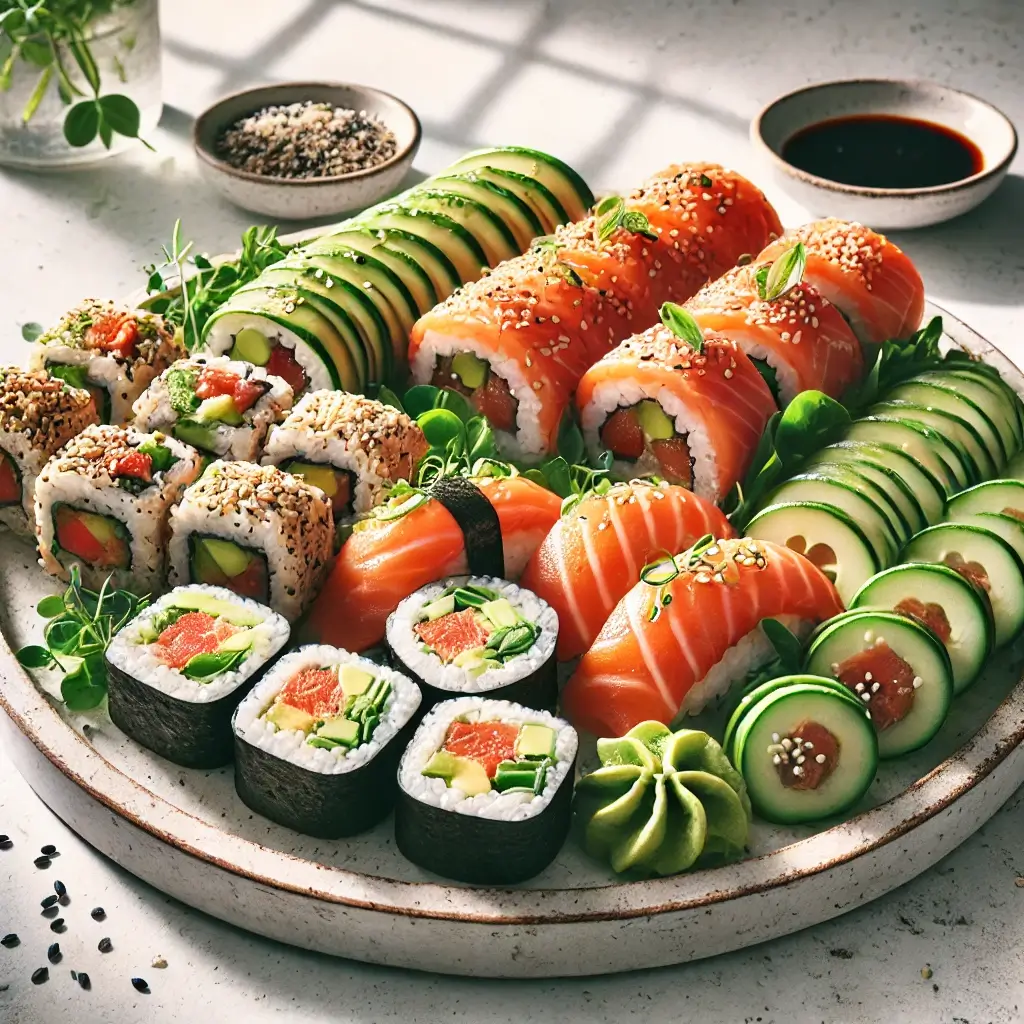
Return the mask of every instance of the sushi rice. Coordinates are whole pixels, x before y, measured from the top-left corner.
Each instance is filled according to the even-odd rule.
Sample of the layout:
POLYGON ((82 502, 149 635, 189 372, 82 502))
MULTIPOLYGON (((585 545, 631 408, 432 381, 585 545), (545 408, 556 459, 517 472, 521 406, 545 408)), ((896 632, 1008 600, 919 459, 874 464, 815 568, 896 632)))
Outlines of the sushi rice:
POLYGON ((442 702, 427 714, 403 755, 398 774, 400 787, 406 794, 429 806, 470 816, 507 821, 522 821, 540 814, 551 800, 573 767, 578 747, 577 732, 565 721, 546 712, 528 709, 519 704, 470 696, 442 702), (470 721, 499 721, 513 725, 534 723, 548 726, 556 732, 555 763, 547 768, 544 789, 538 796, 520 792, 499 792, 493 789, 486 793, 469 796, 456 787, 448 787, 444 779, 424 776, 423 771, 433 754, 442 748, 450 725, 459 718, 470 721))
POLYGON ((406 726, 420 706, 421 696, 418 687, 402 674, 355 654, 328 645, 309 645, 290 653, 281 660, 238 706, 233 724, 235 735, 243 741, 267 753, 303 768, 325 775, 337 775, 350 772, 366 764, 406 726), (296 729, 282 730, 261 717, 270 707, 289 679, 302 670, 353 664, 392 685, 380 720, 369 741, 350 749, 339 746, 330 750, 306 744, 306 734, 296 729))

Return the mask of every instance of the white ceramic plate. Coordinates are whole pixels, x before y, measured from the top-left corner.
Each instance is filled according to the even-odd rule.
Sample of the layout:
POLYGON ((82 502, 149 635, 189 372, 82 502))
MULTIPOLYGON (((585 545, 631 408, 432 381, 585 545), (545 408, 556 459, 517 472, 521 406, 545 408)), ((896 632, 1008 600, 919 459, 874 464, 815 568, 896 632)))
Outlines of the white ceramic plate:
MULTIPOLYGON (((71 715, 19 667, 9 649, 38 640, 41 629, 30 609, 55 586, 37 567, 30 547, 5 536, 0 545, 0 674, 0 736, 13 761, 46 803, 91 845, 162 891, 223 920, 291 944, 361 960, 456 974, 515 977, 598 974, 682 962, 746 946, 820 922, 882 895, 928 868, 984 823, 1024 780, 1024 681, 1020 681, 1020 647, 1002 652, 982 678, 957 702, 939 734, 925 749, 883 768, 858 814, 830 828, 779 828, 755 824, 750 858, 733 865, 655 881, 619 884, 607 870, 587 860, 571 838, 554 864, 538 877, 517 889, 497 890, 454 885, 420 871, 396 852, 390 818, 366 835, 333 843, 306 838, 251 815, 234 794, 231 767, 209 773, 181 769, 132 743, 102 713, 71 715)), ((943 312, 950 339, 994 362, 1023 393, 1024 375, 969 328, 943 312)))

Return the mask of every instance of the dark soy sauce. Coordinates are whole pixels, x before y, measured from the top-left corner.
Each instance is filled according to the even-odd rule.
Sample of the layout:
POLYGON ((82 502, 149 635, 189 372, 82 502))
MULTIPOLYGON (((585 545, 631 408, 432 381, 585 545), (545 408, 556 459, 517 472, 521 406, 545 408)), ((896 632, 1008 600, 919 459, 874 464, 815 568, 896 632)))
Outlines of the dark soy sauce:
POLYGON ((853 186, 895 189, 914 189, 942 185, 961 180, 979 172, 983 166, 982 154, 973 142, 956 131, 932 122, 894 115, 866 114, 824 120, 800 130, 783 144, 781 157, 798 168, 825 179, 853 186))

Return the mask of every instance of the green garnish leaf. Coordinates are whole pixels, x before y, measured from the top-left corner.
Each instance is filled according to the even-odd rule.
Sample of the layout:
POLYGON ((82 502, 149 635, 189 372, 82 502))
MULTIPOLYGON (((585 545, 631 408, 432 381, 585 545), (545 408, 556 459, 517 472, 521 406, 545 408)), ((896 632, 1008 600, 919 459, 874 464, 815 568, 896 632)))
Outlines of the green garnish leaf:
POLYGON ((791 674, 799 671, 802 663, 802 645, 799 639, 784 625, 776 619, 766 618, 761 621, 761 627, 776 653, 783 674, 791 674))
POLYGON ((762 300, 772 302, 778 300, 802 282, 806 264, 806 249, 802 242, 798 242, 779 256, 769 267, 758 268, 757 281, 759 295, 762 300))
POLYGON ((625 209, 624 200, 619 196, 606 196, 594 208, 595 223, 594 232, 595 242, 601 246, 614 232, 620 225, 625 209))
POLYGON ((46 647, 35 645, 28 645, 17 651, 17 661, 25 668, 36 669, 49 667, 53 662, 53 657, 46 647))
POLYGON ((37 612, 42 618, 53 619, 63 614, 65 610, 63 598, 59 595, 50 595, 42 599, 37 605, 37 612))
POLYGON ((66 141, 73 147, 79 148, 89 145, 96 137, 98 133, 101 119, 101 110, 95 99, 87 99, 79 102, 70 108, 64 120, 63 131, 66 141))
POLYGON ((673 302, 664 302, 659 312, 662 324, 666 327, 678 338, 686 343, 698 353, 702 352, 704 344, 704 336, 702 330, 693 317, 687 310, 673 302))
POLYGON ((641 211, 627 211, 623 216, 621 222, 621 226, 626 230, 632 233, 641 235, 652 241, 657 241, 659 236, 654 230, 646 216, 641 211))
POLYGON ((82 661, 80 667, 64 676, 61 685, 62 698, 69 710, 78 712, 92 710, 102 702, 107 693, 106 677, 101 655, 97 664, 94 654, 82 661))
POLYGON ((408 390, 403 397, 403 403, 405 410, 410 417, 416 419, 424 413, 437 407, 441 389, 435 387, 431 385, 416 385, 408 390))
POLYGON ((401 412, 405 412, 402 402, 394 392, 386 386, 382 385, 378 390, 377 398, 383 404, 396 409, 401 412))
POLYGON ((28 322, 21 325, 21 333, 24 341, 31 343, 34 342, 45 332, 39 323, 33 322, 28 322))
POLYGON ((48 368, 48 372, 54 377, 64 380, 70 387, 84 390, 88 389, 88 371, 86 366, 80 365, 51 364, 48 368))
POLYGON ((187 662, 181 672, 188 678, 200 682, 207 681, 235 667, 248 653, 248 649, 233 651, 221 651, 195 655, 187 662))
POLYGON ((165 472, 178 460, 169 447, 161 444, 153 439, 149 439, 138 446, 138 451, 151 457, 152 469, 155 472, 165 472))
POLYGON ((469 458, 474 462, 480 459, 496 459, 499 453, 496 440, 492 429, 487 420, 481 416, 477 416, 468 421, 466 425, 467 444, 469 458))
POLYGON ((465 425, 458 415, 448 409, 442 408, 435 408, 424 413, 417 418, 417 422, 431 447, 445 449, 453 442, 465 449, 467 437, 465 425))
POLYGON ((700 183, 702 187, 707 188, 711 187, 713 185, 713 181, 710 176, 702 172, 700 179, 700 183))
POLYGON ((586 454, 585 444, 582 432, 571 412, 568 408, 560 422, 557 440, 557 453, 569 465, 575 465, 583 462, 586 454))

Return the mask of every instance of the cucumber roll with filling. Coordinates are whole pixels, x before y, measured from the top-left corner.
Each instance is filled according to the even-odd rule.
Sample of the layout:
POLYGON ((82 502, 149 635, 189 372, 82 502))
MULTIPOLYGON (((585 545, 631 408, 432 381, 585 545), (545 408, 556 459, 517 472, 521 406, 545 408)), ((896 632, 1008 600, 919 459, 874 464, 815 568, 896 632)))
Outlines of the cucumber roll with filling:
POLYGON ((79 564, 84 587, 98 592, 109 575, 112 586, 142 595, 162 591, 165 583, 167 522, 171 507, 200 471, 200 456, 194 449, 160 433, 146 434, 134 429, 94 424, 86 428, 47 463, 36 483, 35 502, 36 527, 41 565, 52 574, 68 581, 72 564, 79 564))
POLYGON ((421 723, 403 756, 398 772, 399 794, 396 806, 395 833, 398 847, 407 858, 429 871, 460 881, 490 885, 506 885, 532 878, 552 862, 563 844, 570 825, 573 776, 578 746, 577 732, 565 721, 511 702, 465 697, 437 704, 421 723))
POLYGON ((492 577, 452 577, 424 587, 401 602, 388 621, 386 638, 395 664, 418 681, 429 703, 464 694, 478 694, 517 702, 528 707, 554 711, 557 698, 555 649, 559 621, 552 607, 531 592, 508 581, 492 577))
POLYGON ((250 363, 200 354, 175 363, 155 380, 134 405, 135 425, 144 430, 160 429, 212 456, 236 460, 255 461, 259 459, 269 430, 292 407, 293 389, 283 380, 250 363))
POLYGON ((222 586, 238 594, 267 604, 293 622, 313 598, 325 572, 333 549, 333 530, 329 503, 320 489, 274 467, 261 467, 250 463, 217 461, 211 464, 196 483, 187 489, 171 516, 170 577, 173 585, 192 583, 222 586))
POLYGON ((236 790, 246 806, 280 825, 327 840, 353 835, 372 827, 390 812, 396 789, 396 768, 421 699, 418 687, 402 674, 351 653, 328 646, 307 646, 285 656, 239 705, 233 718, 236 790))
POLYGON ((143 611, 116 635, 106 652, 109 711, 113 723, 139 743, 178 764, 193 768, 217 768, 231 761, 233 742, 230 718, 241 699, 262 676, 288 642, 290 631, 287 621, 267 607, 219 587, 187 586, 173 590, 143 611))

